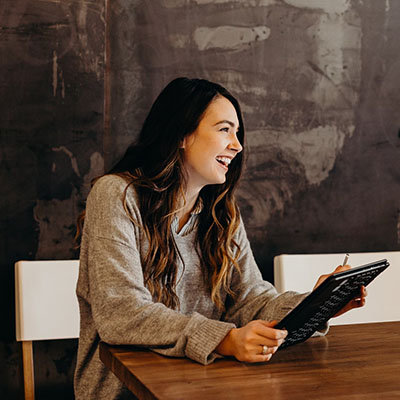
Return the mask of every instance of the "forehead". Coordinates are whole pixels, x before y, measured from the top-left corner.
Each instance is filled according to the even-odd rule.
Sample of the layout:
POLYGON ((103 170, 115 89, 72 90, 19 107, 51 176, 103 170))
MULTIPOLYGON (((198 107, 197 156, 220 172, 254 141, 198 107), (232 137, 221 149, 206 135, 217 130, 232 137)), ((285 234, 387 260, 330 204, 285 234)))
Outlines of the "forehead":
POLYGON ((233 105, 226 97, 218 96, 211 102, 207 108, 203 117, 203 120, 207 120, 212 123, 212 122, 216 123, 225 120, 233 122, 237 127, 239 124, 237 114, 235 109, 233 105))

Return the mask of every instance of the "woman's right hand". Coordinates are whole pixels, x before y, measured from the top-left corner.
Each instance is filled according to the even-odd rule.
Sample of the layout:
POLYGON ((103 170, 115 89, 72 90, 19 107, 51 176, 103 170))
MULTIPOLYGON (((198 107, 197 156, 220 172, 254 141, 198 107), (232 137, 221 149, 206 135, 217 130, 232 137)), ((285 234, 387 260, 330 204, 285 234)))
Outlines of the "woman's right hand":
POLYGON ((237 360, 247 362, 264 362, 269 361, 278 348, 282 343, 287 334, 287 331, 275 329, 276 321, 269 322, 261 320, 255 320, 250 322, 242 328, 233 328, 220 343, 215 350, 219 354, 227 356, 234 356, 237 360))
MULTIPOLYGON (((361 286, 360 291, 355 297, 351 300, 340 310, 332 317, 337 317, 341 315, 354 308, 358 308, 364 306, 366 302, 367 291, 365 286, 361 286)), ((326 280, 330 276, 335 273, 346 271, 352 268, 348 265, 340 265, 331 273, 320 276, 313 290, 314 290, 326 280)))

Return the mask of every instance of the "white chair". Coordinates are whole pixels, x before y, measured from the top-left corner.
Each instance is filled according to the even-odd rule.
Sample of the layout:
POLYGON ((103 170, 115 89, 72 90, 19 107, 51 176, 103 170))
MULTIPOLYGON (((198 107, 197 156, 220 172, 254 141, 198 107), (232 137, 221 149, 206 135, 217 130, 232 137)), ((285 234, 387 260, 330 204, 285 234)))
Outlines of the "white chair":
POLYGON ((25 399, 35 399, 33 352, 33 341, 42 340, 78 338, 80 321, 78 301, 75 292, 78 276, 79 260, 57 261, 20 261, 15 264, 16 340, 22 342, 24 385, 25 399))
MULTIPOLYGON (((400 284, 400 250, 391 252, 351 253, 348 264, 354 267, 385 258, 389 261, 390 266, 372 282, 367 287, 368 294, 366 305, 361 308, 352 310, 344 315, 330 320, 331 325, 351 324, 360 323, 394 321, 400 321, 400 309, 398 295, 400 284)), ((339 254, 306 254, 280 255, 274 258, 274 267, 275 285, 279 293, 289 290, 301 292, 311 291, 320 275, 332 272, 336 267, 344 262, 344 253, 339 254)))

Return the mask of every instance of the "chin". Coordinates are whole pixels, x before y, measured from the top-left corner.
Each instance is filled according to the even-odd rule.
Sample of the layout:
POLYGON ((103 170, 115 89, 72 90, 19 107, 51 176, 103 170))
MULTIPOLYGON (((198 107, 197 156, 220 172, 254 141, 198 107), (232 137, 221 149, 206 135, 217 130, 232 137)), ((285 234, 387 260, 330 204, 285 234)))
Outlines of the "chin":
POLYGON ((224 179, 217 180, 219 181, 214 184, 224 184, 226 181, 226 177, 222 178, 224 179))
POLYGON ((212 178, 208 180, 208 185, 213 185, 224 184, 226 181, 226 176, 225 174, 223 175, 214 175, 213 178, 209 177, 212 178))

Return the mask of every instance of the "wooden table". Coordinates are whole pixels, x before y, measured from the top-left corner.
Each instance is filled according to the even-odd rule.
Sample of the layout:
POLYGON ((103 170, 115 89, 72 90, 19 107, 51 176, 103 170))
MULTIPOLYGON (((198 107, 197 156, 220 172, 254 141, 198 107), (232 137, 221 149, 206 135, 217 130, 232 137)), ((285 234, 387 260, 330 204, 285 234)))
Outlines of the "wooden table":
POLYGON ((149 351, 138 350, 132 347, 110 346, 101 342, 100 349, 100 358, 109 369, 140 399, 187 399, 191 400, 218 399, 302 399, 364 399, 400 399, 400 321, 370 324, 333 326, 326 337, 312 338, 305 342, 278 351, 269 362, 262 364, 247 364, 238 362, 233 359, 221 359, 206 367, 187 359, 177 359, 164 357, 149 351))

